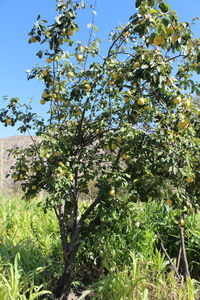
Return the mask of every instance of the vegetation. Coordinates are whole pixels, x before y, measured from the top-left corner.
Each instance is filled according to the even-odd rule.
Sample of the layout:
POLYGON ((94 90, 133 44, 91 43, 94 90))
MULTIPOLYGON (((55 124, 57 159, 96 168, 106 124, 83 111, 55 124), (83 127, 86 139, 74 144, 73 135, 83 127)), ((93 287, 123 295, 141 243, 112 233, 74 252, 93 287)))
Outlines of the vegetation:
MULTIPOLYGON (((102 278, 94 288, 98 299, 119 299, 160 297, 161 293, 169 299, 169 295, 166 290, 166 296, 160 288, 165 284, 172 289, 171 299, 181 293, 192 299, 195 293, 194 282, 191 278, 198 268, 198 236, 192 231, 187 230, 187 222, 191 222, 198 210, 200 194, 200 167, 199 163, 200 145, 200 111, 198 105, 192 102, 192 96, 200 93, 200 84, 194 81, 193 73, 199 73, 200 62, 199 39, 194 39, 188 22, 179 22, 176 12, 163 0, 136 1, 137 13, 132 15, 126 25, 115 29, 110 36, 110 44, 106 56, 101 55, 99 39, 92 36, 97 27, 92 24, 88 43, 75 42, 74 36, 79 29, 76 19, 81 10, 86 8, 84 1, 67 1, 57 0, 57 15, 53 24, 49 25, 39 16, 30 34, 29 42, 47 45, 47 50, 42 48, 36 55, 46 63, 36 67, 28 74, 28 79, 36 78, 44 82, 44 90, 39 104, 47 107, 47 118, 42 118, 31 111, 31 107, 21 104, 18 98, 7 99, 9 104, 0 110, 0 121, 10 127, 21 121, 19 131, 23 133, 33 129, 40 139, 24 149, 14 148, 9 152, 17 159, 11 173, 14 182, 20 182, 26 199, 35 198, 42 190, 46 192, 40 204, 44 211, 54 211, 58 223, 62 249, 62 261, 59 257, 59 263, 63 268, 54 293, 60 300, 66 299, 70 292, 73 280, 80 273, 87 272, 87 255, 90 254, 90 269, 87 280, 92 281, 90 271, 95 276, 97 281, 102 278), (95 182, 96 192, 91 202, 83 203, 84 195, 88 195, 90 182, 95 182), (138 218, 138 209, 141 205, 141 214, 147 224, 139 223, 137 227, 132 221, 134 214, 138 218), (163 255, 165 255, 174 273, 163 273, 168 266, 163 255), (103 248, 96 246, 97 234, 103 248), (156 213, 150 213, 156 202, 156 213), (186 244, 193 243, 191 250, 186 244), (186 240, 190 232, 192 239, 186 240), (182 278, 186 282, 186 286, 181 283, 182 278), (81 270, 81 261, 85 262, 81 270), (123 211, 127 214, 122 219, 123 211), (193 259, 187 256, 187 251, 193 259), (137 242, 137 235, 141 240, 137 242)), ((14 264, 16 268, 19 257, 17 256, 14 264)), ((60 253, 56 247, 56 258, 60 253)))
MULTIPOLYGON (((157 217, 160 233, 172 257, 176 256, 179 237, 174 212, 170 207, 154 202, 144 204, 138 203, 130 203, 123 200, 123 206, 115 206, 110 213, 101 214, 101 222, 92 230, 92 234, 88 235, 79 250, 75 264, 75 274, 72 289, 82 300, 87 296, 92 299, 173 299, 198 299, 198 291, 200 294, 200 287, 198 283, 200 266, 199 254, 200 248, 200 228, 199 224, 200 214, 194 214, 186 219, 186 246, 188 253, 190 268, 194 279, 188 279, 186 284, 176 279, 170 269, 169 262, 160 249, 157 237, 158 225, 152 222, 157 217), (164 220, 168 219, 168 227, 166 228, 164 220), (170 228, 170 233, 166 234, 170 228), (111 224, 113 231, 110 230, 111 224)), ((0 253, 1 257, 0 266, 0 293, 1 299, 38 299, 38 295, 44 294, 45 299, 51 299, 53 291, 62 268, 61 253, 61 248, 58 234, 59 230, 54 212, 49 210, 45 212, 40 209, 40 200, 36 199, 32 202, 20 201, 20 198, 10 199, 1 199, 0 218, 1 232, 0 253)), ((83 206, 88 204, 84 202, 83 206)))

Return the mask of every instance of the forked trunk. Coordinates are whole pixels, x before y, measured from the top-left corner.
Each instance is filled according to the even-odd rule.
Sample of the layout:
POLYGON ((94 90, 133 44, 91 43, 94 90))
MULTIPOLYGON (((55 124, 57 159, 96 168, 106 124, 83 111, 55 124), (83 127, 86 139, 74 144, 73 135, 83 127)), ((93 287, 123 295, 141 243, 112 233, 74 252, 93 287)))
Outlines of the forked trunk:
POLYGON ((63 254, 64 265, 64 269, 63 273, 58 282, 55 292, 56 299, 63 300, 67 300, 68 294, 69 296, 72 281, 72 277, 73 269, 74 258, 78 249, 78 247, 77 242, 80 231, 81 226, 77 224, 76 223, 74 227, 72 230, 70 243, 68 244, 66 240, 67 238, 67 233, 65 224, 63 224, 65 218, 63 218, 63 214, 60 212, 63 210, 60 210, 59 219, 61 238, 63 254))
POLYGON ((78 239, 81 229, 84 225, 85 220, 90 214, 99 202, 101 198, 97 198, 88 208, 81 217, 78 222, 77 193, 74 198, 74 209, 73 226, 71 229, 70 244, 67 243, 67 232, 68 234, 66 222, 65 206, 61 204, 57 212, 56 208, 55 210, 59 223, 60 230, 63 255, 64 265, 64 269, 63 273, 58 282, 57 287, 55 291, 55 295, 58 300, 67 300, 71 288, 73 268, 74 258, 81 243, 78 244, 78 239))

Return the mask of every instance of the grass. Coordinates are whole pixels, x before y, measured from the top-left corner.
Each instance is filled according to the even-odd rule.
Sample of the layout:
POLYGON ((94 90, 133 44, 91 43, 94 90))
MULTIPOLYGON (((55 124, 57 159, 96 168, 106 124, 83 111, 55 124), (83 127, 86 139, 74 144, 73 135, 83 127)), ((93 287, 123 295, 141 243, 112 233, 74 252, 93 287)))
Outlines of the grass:
POLYGON ((168 263, 162 255, 158 251, 150 261, 141 255, 135 255, 135 253, 130 253, 131 261, 130 265, 126 265, 119 269, 119 268, 110 271, 108 276, 96 284, 94 284, 88 292, 91 296, 91 299, 106 300, 112 299, 113 300, 135 300, 137 299, 142 300, 146 299, 165 300, 192 300, 197 299, 198 293, 198 287, 195 280, 189 278, 186 284, 181 283, 177 281, 172 271, 166 273, 166 268, 168 263))
MULTIPOLYGON (((199 226, 200 214, 192 215, 186 219, 186 237, 188 256, 193 279, 188 279, 186 283, 178 281, 170 268, 169 263, 160 249, 157 237, 157 231, 161 234, 164 243, 174 261, 177 255, 178 235, 175 212, 166 207, 162 208, 155 202, 145 204, 123 203, 107 209, 95 212, 93 216, 96 223, 88 222, 88 226, 83 234, 84 241, 78 253, 76 260, 73 289, 75 293, 79 294, 80 299, 117 300, 143 300, 147 299, 164 300, 193 300, 198 299, 199 288, 198 277, 200 263, 199 259, 200 247, 200 230, 199 226)), ((31 203, 23 201, 16 197, 11 199, 1 198, 0 217, 0 300, 39 299, 43 295, 51 293, 61 272, 62 264, 58 225, 53 211, 44 212, 38 205, 37 199, 31 203)))
POLYGON ((29 203, 23 201, 19 199, 1 199, 0 216, 0 268, 1 272, 0 281, 0 299, 35 299, 45 290, 50 288, 58 278, 61 271, 60 253, 61 253, 58 230, 57 223, 53 213, 50 211, 46 214, 39 208, 37 202, 29 203), (4 288, 7 294, 4 297, 4 288))

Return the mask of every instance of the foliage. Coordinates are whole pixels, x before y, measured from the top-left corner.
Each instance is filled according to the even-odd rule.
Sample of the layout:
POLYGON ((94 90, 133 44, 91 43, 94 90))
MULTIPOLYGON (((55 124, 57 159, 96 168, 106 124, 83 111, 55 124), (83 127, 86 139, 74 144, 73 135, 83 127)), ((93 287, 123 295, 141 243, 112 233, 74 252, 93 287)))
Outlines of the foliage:
POLYGON ((63 252, 64 272, 58 287, 58 295, 62 300, 69 293, 74 257, 80 244, 80 233, 84 228, 90 215, 98 205, 103 209, 110 206, 113 199, 118 200, 121 194, 126 193, 131 201, 157 199, 170 202, 173 207, 181 210, 181 219, 189 210, 196 211, 200 195, 199 164, 200 143, 199 136, 200 122, 198 106, 192 103, 192 95, 200 93, 200 85, 192 79, 195 71, 198 75, 200 57, 199 48, 200 40, 193 38, 189 22, 179 22, 176 14, 165 1, 136 1, 137 13, 131 16, 127 24, 114 30, 109 37, 111 43, 106 56, 102 56, 100 50, 100 40, 91 36, 96 28, 93 23, 88 43, 76 42, 73 37, 79 29, 76 19, 78 13, 85 8, 84 1, 69 1, 65 2, 60 0, 57 4, 57 15, 53 24, 49 25, 39 16, 30 34, 29 43, 37 42, 47 45, 47 49, 38 51, 37 56, 46 61, 45 65, 35 67, 28 75, 28 79, 36 78, 44 82, 44 90, 39 104, 47 106, 47 118, 41 118, 31 111, 29 106, 20 104, 18 98, 11 98, 6 108, 0 110, 0 119, 7 127, 21 120, 20 133, 34 129, 37 136, 41 137, 40 141, 23 150, 15 149, 10 152, 17 157, 12 176, 15 181, 22 181, 22 188, 27 198, 35 197, 42 189, 49 195, 42 207, 54 209, 59 223, 63 252), (88 183, 95 179, 98 193, 92 204, 81 215, 80 204, 80 194, 88 192, 88 183))
MULTIPOLYGON (((34 275, 36 275, 32 272, 29 272, 29 274, 23 274, 23 270, 19 268, 18 263, 20 258, 21 257, 17 254, 14 261, 14 265, 10 264, 6 266, 7 265, 1 265, 0 286, 0 296, 2 300, 11 299, 16 299, 24 300, 28 299, 31 300, 38 299, 39 296, 47 294, 50 294, 50 292, 46 290, 42 290, 42 285, 38 286, 37 287, 34 283, 34 275)), ((38 271, 40 270, 35 270, 38 271)))
POLYGON ((0 244, 0 265, 1 273, 5 280, 0 283, 5 286, 5 281, 7 279, 7 284, 11 284, 11 275, 15 278, 16 274, 19 285, 18 292, 21 293, 32 287, 43 286, 45 290, 47 289, 51 289, 58 277, 61 271, 61 266, 60 255, 61 251, 60 247, 59 238, 57 234, 58 230, 55 216, 52 212, 44 213, 38 205, 38 200, 35 199, 33 203, 27 203, 17 198, 7 199, 1 199, 0 218, 0 233, 1 237, 0 244))
MULTIPOLYGON (((76 277, 85 284, 97 281, 110 273, 120 269, 131 264, 131 257, 129 253, 134 252, 136 256, 142 256, 150 260, 155 259, 154 255, 157 250, 162 251, 158 237, 158 232, 168 252, 173 260, 177 260, 180 242, 178 224, 180 216, 180 212, 173 209, 164 203, 160 204, 157 200, 145 204, 139 203, 131 203, 123 198, 122 203, 113 201, 111 206, 103 210, 97 210, 91 218, 91 220, 83 233, 82 241, 84 241, 78 253, 76 261, 76 277)), ((199 215, 192 214, 186 218, 185 231, 186 245, 191 273, 191 276, 199 280, 200 263, 199 258, 200 245, 199 234, 200 229, 199 224, 199 215)), ((168 263, 166 270, 170 267, 168 263)))
MULTIPOLYGON (((173 258, 177 256, 176 242, 178 242, 177 227, 174 223, 174 213, 172 209, 167 212, 166 208, 161 209, 158 203, 153 202, 145 204, 124 203, 121 207, 117 204, 109 214, 101 212, 101 224, 92 225, 91 234, 86 237, 77 255, 75 265, 74 292, 78 291, 100 299, 106 299, 107 295, 114 300, 117 295, 124 297, 128 292, 133 293, 133 298, 142 299, 147 294, 149 299, 159 299, 160 295, 163 295, 162 299, 179 299, 178 297, 185 299, 199 299, 195 296, 188 297, 188 293, 196 295, 198 283, 193 280, 188 281, 188 288, 177 280, 169 269, 169 263, 160 251, 153 251, 157 245, 155 224, 151 222, 157 215, 162 227, 159 229, 166 247, 173 258), (161 222, 168 216, 172 224, 165 228, 165 223, 161 222), (166 233, 170 228, 171 232, 167 236, 166 233), (109 230, 112 224, 112 231, 109 230)), ((1 257, 0 266, 0 293, 2 300, 7 299, 9 290, 10 295, 19 294, 13 299, 31 299, 30 295, 37 291, 38 287, 42 285, 44 290, 53 291, 55 280, 59 275, 61 267, 60 256, 61 249, 57 235, 58 230, 54 214, 49 210, 45 215, 38 205, 38 199, 28 203, 14 199, 1 199, 1 234, 0 253, 1 257)), ((191 266, 194 271, 193 276, 199 276, 199 236, 200 230, 198 221, 200 214, 189 217, 186 221, 186 243, 191 266)), ((87 205, 83 201, 82 206, 87 205)))

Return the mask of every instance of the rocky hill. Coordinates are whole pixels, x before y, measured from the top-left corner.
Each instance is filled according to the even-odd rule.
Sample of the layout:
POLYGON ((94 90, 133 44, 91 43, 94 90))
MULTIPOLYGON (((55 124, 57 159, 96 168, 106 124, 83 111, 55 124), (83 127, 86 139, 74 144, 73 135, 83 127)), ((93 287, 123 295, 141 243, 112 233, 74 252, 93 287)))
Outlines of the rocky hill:
POLYGON ((14 136, 5 138, 0 138, 0 193, 2 193, 14 187, 13 181, 11 179, 7 178, 6 177, 6 176, 9 172, 10 168, 14 163, 15 161, 13 157, 9 156, 8 157, 8 152, 7 150, 12 148, 15 147, 25 148, 26 147, 32 143, 30 136, 24 136, 16 135, 18 136, 14 136))

